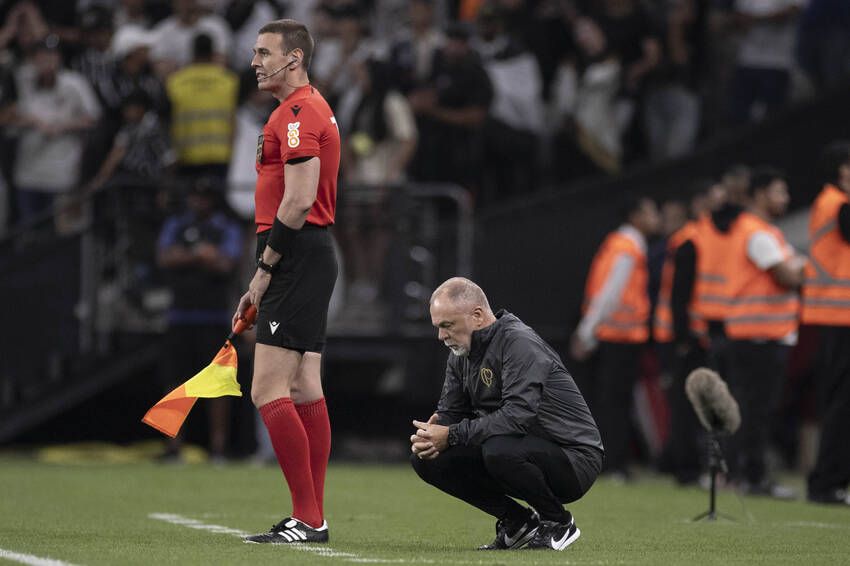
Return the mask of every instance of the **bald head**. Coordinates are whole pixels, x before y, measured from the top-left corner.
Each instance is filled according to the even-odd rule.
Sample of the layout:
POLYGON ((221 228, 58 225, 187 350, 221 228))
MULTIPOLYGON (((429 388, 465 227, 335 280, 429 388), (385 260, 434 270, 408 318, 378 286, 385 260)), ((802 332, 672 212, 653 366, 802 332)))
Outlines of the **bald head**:
POLYGON ((459 356, 467 355, 471 346, 473 333, 492 324, 496 321, 485 294, 480 287, 468 279, 457 277, 448 280, 442 284, 433 292, 430 302, 430 309, 433 326, 438 329, 438 339, 451 349, 453 354, 459 356))
POLYGON ((450 302, 453 306, 476 307, 480 307, 487 312, 492 312, 487 298, 484 292, 477 284, 470 280, 462 277, 455 277, 449 279, 440 285, 432 294, 430 301, 431 306, 438 300, 450 302))

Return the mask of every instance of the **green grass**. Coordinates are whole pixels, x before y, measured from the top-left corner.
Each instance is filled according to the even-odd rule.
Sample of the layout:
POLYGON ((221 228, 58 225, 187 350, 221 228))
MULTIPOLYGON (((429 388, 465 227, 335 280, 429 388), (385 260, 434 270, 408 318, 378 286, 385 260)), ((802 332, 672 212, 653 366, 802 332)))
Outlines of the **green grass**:
POLYGON ((264 531, 289 511, 288 494, 278 469, 231 465, 217 468, 205 465, 159 466, 148 463, 75 465, 47 464, 17 457, 0 457, 0 549, 78 564, 319 564, 374 563, 433 564, 647 564, 668 566, 682 564, 847 564, 850 560, 850 509, 837 509, 798 502, 786 503, 754 498, 745 499, 746 512, 734 494, 722 491, 718 500, 719 511, 735 517, 738 522, 691 523, 690 518, 707 508, 708 494, 698 489, 679 489, 664 479, 647 478, 626 486, 600 481, 583 500, 570 506, 583 533, 579 541, 562 553, 525 550, 484 554, 470 549, 493 538, 493 520, 422 483, 407 466, 332 465, 329 471, 326 512, 331 529, 330 547, 337 555, 323 555, 282 546, 245 545, 234 535, 198 530, 148 518, 151 513, 167 513, 250 532, 264 531))

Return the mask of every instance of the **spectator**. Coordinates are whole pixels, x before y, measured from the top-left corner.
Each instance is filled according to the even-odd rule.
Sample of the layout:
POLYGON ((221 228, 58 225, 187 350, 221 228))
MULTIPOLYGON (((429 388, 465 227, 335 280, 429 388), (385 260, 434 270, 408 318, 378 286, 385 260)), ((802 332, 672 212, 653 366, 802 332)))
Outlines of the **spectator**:
POLYGON ((600 2, 589 2, 585 11, 588 17, 599 25, 607 39, 610 53, 618 59, 622 66, 622 86, 615 110, 618 122, 623 130, 624 154, 627 161, 642 154, 644 145, 639 136, 639 120, 636 120, 642 107, 648 79, 661 61, 661 45, 658 34, 647 11, 638 0, 604 0, 600 2))
POLYGON ((630 426, 629 414, 632 403, 633 388, 638 378, 640 352, 647 341, 650 306, 648 293, 647 240, 658 231, 660 220, 656 204, 648 198, 634 198, 623 209, 623 225, 606 237, 592 263, 587 281, 583 317, 571 339, 571 353, 574 359, 583 361, 596 351, 594 374, 594 394, 590 403, 598 417, 603 444, 606 448, 606 472, 624 481, 629 475, 627 467, 630 426))
POLYGON ((414 160, 411 166, 411 176, 417 180, 428 181, 455 182, 469 188, 477 188, 479 181, 477 172, 482 166, 480 150, 482 131, 493 95, 491 83, 478 57, 469 45, 469 29, 464 24, 453 24, 448 28, 446 44, 436 54, 429 86, 411 91, 407 97, 417 118, 417 127, 419 131, 419 142, 414 160))
POLYGON ((151 33, 137 25, 127 25, 117 30, 112 39, 110 51, 116 65, 111 81, 111 88, 102 90, 109 95, 105 97, 105 105, 114 122, 120 121, 120 110, 123 100, 132 93, 141 90, 148 98, 152 109, 164 119, 168 113, 168 103, 162 83, 153 73, 150 57, 150 51, 154 39, 151 33))
POLYGON ((435 26, 434 4, 436 0, 412 0, 409 7, 409 26, 403 30, 390 49, 389 61, 392 67, 397 87, 405 94, 416 88, 422 87, 431 76, 435 54, 443 45, 445 41, 445 35, 435 26))
POLYGON ((573 30, 577 51, 575 58, 564 60, 557 71, 552 88, 552 102, 555 127, 554 146, 556 179, 562 180, 602 173, 615 173, 620 170, 622 162, 622 140, 623 126, 617 112, 617 94, 619 89, 622 65, 610 50, 607 37, 597 23, 590 19, 582 17, 574 20, 573 30))
POLYGON ((392 234, 386 211, 391 204, 392 194, 406 178, 406 169, 415 152, 417 135, 415 119, 407 99, 391 87, 390 66, 385 63, 372 60, 356 66, 358 87, 349 106, 353 107, 352 115, 344 122, 343 170, 349 189, 344 192, 348 196, 350 188, 359 189, 359 197, 352 195, 344 202, 346 212, 344 220, 346 263, 351 273, 351 299, 358 304, 370 304, 377 298, 382 281, 385 258, 392 234))
POLYGON ((818 88, 834 85, 850 75, 850 3, 843 0, 809 0, 800 17, 800 23, 797 34, 797 52, 799 63, 818 88))
POLYGON ((664 54, 660 64, 651 77, 645 102, 644 117, 644 126, 649 144, 651 158, 656 161, 678 157, 690 153, 694 148, 700 125, 700 71, 705 63, 703 43, 707 9, 706 0, 669 0, 666 18, 666 33, 664 37, 664 54))
POLYGON ((26 222, 51 209, 59 196, 68 196, 77 186, 84 143, 83 134, 94 126, 101 112, 96 96, 84 78, 77 73, 63 68, 58 42, 55 36, 49 36, 46 41, 40 44, 34 56, 32 69, 26 68, 19 69, 17 80, 18 101, 16 123, 23 128, 18 147, 14 172, 14 182, 18 192, 17 197, 21 222, 26 222))
POLYGON ((378 43, 368 38, 364 25, 363 14, 357 4, 347 2, 331 11, 334 36, 318 44, 311 67, 311 76, 314 83, 332 107, 335 107, 341 96, 355 85, 354 66, 358 63, 384 54, 378 43))
POLYGON ((199 33, 207 34, 212 40, 212 53, 209 59, 225 65, 231 48, 232 34, 227 22, 219 16, 205 12, 199 4, 199 0, 172 0, 173 15, 160 22, 153 30, 153 38, 151 55, 157 75, 163 79, 173 72, 190 63, 193 57, 193 40, 199 33))
POLYGON ((153 111, 151 101, 144 91, 138 90, 125 97, 122 106, 122 124, 115 138, 110 152, 96 175, 86 187, 87 192, 97 191, 106 184, 116 178, 132 186, 140 186, 152 189, 160 184, 168 169, 174 164, 175 158, 168 135, 158 115, 153 111))
POLYGON ((234 0, 228 4, 224 14, 225 19, 233 33, 232 47, 228 55, 230 66, 235 69, 241 69, 249 66, 252 51, 256 37, 257 30, 261 28, 264 24, 278 18, 279 14, 277 9, 270 0, 234 0))
POLYGON ((193 62, 169 77, 166 86, 171 108, 171 131, 172 143, 177 154, 178 173, 182 176, 211 176, 223 182, 226 176, 232 150, 233 130, 238 94, 238 79, 234 73, 214 62, 212 39, 205 34, 199 34, 193 41, 193 62))
POLYGON ((108 106, 107 101, 112 85, 112 78, 115 72, 115 60, 109 51, 113 34, 112 15, 109 10, 99 5, 95 5, 83 12, 80 18, 80 25, 83 49, 72 62, 72 68, 85 77, 94 89, 102 105, 108 106))
POLYGON ((484 4, 478 15, 478 36, 473 42, 473 46, 481 57, 493 88, 493 98, 484 130, 484 184, 482 188, 486 195, 483 200, 490 201, 512 195, 525 194, 535 187, 539 150, 538 145, 543 126, 542 81, 537 61, 527 49, 506 33, 502 12, 494 2, 484 4))
POLYGON ((759 120, 783 107, 787 101, 790 90, 791 71, 794 61, 793 55, 796 19, 806 0, 735 0, 732 12, 732 25, 742 33, 738 49, 736 66, 732 83, 729 110, 732 123, 743 123, 759 120))
MULTIPOLYGON (((242 232, 240 226, 222 212, 221 200, 214 183, 207 179, 201 179, 192 185, 186 201, 186 210, 168 218, 163 226, 158 242, 157 263, 162 270, 174 298, 168 313, 167 349, 169 354, 164 357, 163 376, 165 386, 169 390, 207 365, 229 330, 229 315, 232 279, 242 250, 242 232)), ((230 398, 223 397, 207 401, 210 432, 209 447, 213 461, 222 461, 226 455, 230 398)), ((164 459, 180 459, 181 440, 178 436, 169 446, 164 455, 164 459)))
POLYGON ((149 15, 146 11, 146 0, 121 0, 120 5, 116 7, 113 19, 114 29, 119 30, 123 27, 129 25, 137 26, 145 29, 149 28, 151 21, 149 15))

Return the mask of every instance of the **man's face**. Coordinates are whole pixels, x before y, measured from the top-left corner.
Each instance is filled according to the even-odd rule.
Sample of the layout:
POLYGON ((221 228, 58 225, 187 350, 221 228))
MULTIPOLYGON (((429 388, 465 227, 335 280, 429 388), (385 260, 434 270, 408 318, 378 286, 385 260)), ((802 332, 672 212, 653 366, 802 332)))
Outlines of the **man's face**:
POLYGON ((661 228, 662 219, 657 206, 653 200, 649 199, 644 199, 641 203, 638 213, 635 216, 635 226, 646 236, 652 236, 657 234, 661 228))
POLYGON ((61 66, 61 56, 57 50, 52 50, 42 49, 37 52, 34 59, 34 66, 39 76, 45 78, 52 78, 56 76, 61 66))
POLYGON ((469 352, 473 332, 481 327, 482 317, 481 307, 470 308, 468 304, 455 304, 444 297, 438 297, 431 303, 430 310, 432 325, 438 329, 438 339, 442 342, 457 356, 466 356, 469 352))
POLYGON ((283 69, 292 59, 292 55, 285 54, 282 43, 283 39, 279 34, 271 33, 259 34, 253 50, 254 54, 251 65, 255 72, 259 90, 274 91, 284 85, 287 72, 283 69))
POLYGON ((782 216, 786 212, 790 199, 788 184, 783 179, 774 179, 767 187, 764 192, 764 196, 767 210, 772 217, 777 218, 782 216))

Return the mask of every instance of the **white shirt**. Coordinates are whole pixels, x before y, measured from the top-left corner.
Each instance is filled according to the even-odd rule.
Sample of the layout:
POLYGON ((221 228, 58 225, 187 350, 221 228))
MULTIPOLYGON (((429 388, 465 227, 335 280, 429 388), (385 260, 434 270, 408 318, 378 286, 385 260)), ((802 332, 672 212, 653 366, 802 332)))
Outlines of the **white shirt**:
POLYGON ((207 14, 198 19, 196 23, 190 26, 184 26, 176 16, 172 16, 159 23, 152 31, 153 41, 151 51, 151 57, 153 61, 168 60, 174 61, 180 68, 186 65, 192 60, 192 44, 196 34, 205 33, 211 37, 215 53, 229 55, 231 49, 232 35, 227 22, 219 16, 212 14, 207 14))
MULTIPOLYGON (((746 31, 741 39, 738 55, 738 63, 743 66, 757 68, 790 70, 794 63, 794 53, 796 21, 790 20, 782 23, 759 23, 754 25, 746 31)), ((774 13, 793 6, 804 7, 808 0, 736 0, 735 8, 738 12, 754 16, 762 16, 774 13)))
MULTIPOLYGON (((14 176, 15 185, 25 190, 59 193, 70 191, 79 181, 79 169, 83 151, 83 140, 81 132, 68 132, 58 136, 49 137, 34 129, 27 129, 21 134, 16 157, 14 176)), ((81 74, 68 70, 59 70, 54 87, 47 89, 37 89, 35 75, 30 67, 22 67, 17 75, 18 95, 18 110, 23 114, 33 116, 43 121, 61 124, 83 116, 97 121, 101 113, 100 105, 90 85, 81 74)))

